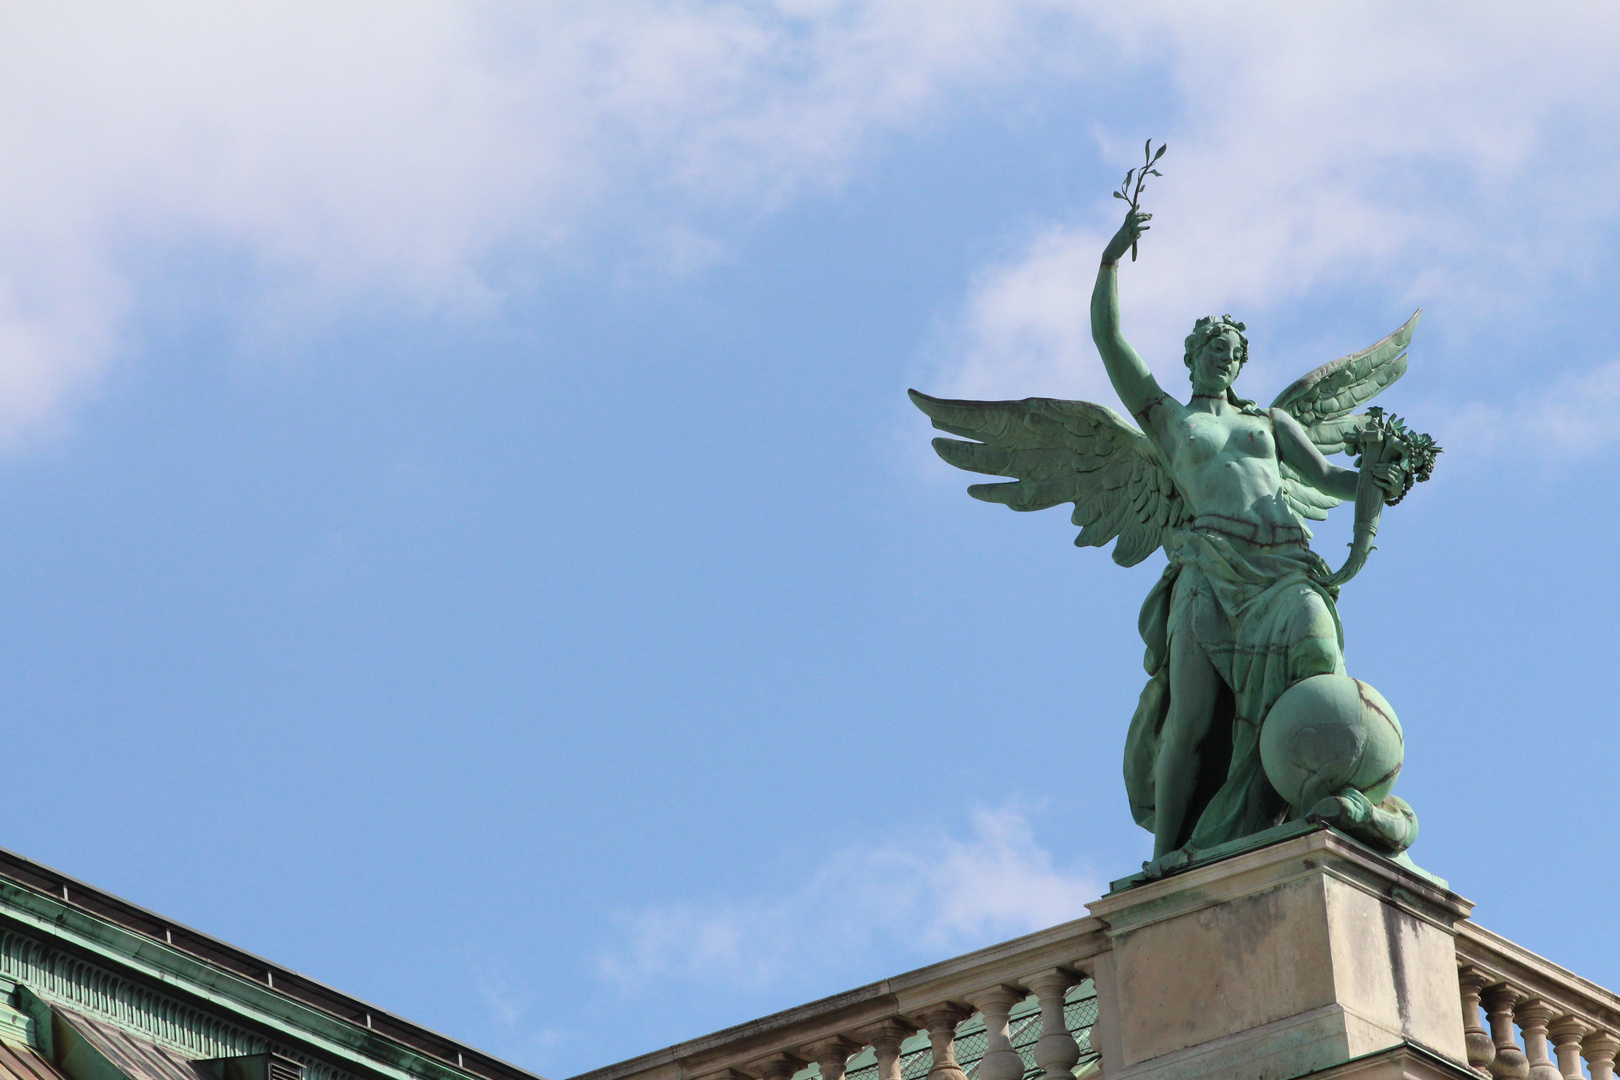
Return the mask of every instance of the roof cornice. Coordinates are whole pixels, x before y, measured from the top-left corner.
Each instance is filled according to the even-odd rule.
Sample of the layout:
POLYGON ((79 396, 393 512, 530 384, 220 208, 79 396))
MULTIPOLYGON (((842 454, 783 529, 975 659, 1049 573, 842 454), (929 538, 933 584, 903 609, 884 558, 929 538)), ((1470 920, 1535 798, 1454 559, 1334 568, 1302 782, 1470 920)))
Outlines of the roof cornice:
POLYGON ((191 1002, 359 1075, 386 1080, 542 1080, 534 1074, 182 924, 173 921, 15 853, 0 849, 0 921, 34 938, 57 945, 120 974, 191 1002))

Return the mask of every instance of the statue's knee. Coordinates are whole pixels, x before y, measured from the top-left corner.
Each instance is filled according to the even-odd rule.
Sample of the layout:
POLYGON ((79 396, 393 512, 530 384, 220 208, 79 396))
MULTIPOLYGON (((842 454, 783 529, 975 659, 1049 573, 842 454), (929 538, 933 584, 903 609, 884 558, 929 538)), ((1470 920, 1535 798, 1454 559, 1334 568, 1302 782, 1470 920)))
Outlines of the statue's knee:
POLYGON ((1197 756, 1199 748, 1209 729, 1211 719, 1207 713, 1200 715, 1179 714, 1173 709, 1164 726, 1160 738, 1160 749, 1161 759, 1172 758, 1184 763, 1190 758, 1197 756))
POLYGON ((1317 675, 1341 673, 1340 653, 1336 642, 1318 638, 1306 638, 1289 650, 1289 684, 1317 675))
POLYGON ((1191 748, 1191 743, 1177 726, 1167 723, 1161 735, 1159 747, 1160 768, 1180 768, 1182 761, 1191 748), (1167 761, 1177 762, 1172 766, 1165 765, 1167 761))

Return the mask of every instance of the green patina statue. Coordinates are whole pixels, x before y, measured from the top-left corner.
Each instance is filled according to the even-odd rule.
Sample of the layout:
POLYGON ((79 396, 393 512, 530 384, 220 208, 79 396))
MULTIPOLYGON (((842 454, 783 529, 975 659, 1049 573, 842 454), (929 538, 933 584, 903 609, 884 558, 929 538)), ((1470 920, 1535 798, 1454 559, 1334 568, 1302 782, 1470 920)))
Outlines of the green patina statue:
POLYGON ((1193 393, 1185 405, 1166 394, 1121 332, 1117 288, 1118 260, 1138 243, 1150 218, 1131 202, 1124 223, 1105 248, 1090 308, 1093 336, 1114 388, 1142 430, 1098 404, 1037 398, 1004 402, 948 401, 913 392, 911 397, 940 430, 975 440, 935 439, 936 451, 953 466, 1017 480, 969 487, 972 496, 1026 512, 1073 501, 1079 546, 1100 546, 1117 538, 1113 560, 1130 567, 1163 546, 1169 563, 1143 606, 1140 620, 1149 677, 1126 738, 1125 780, 1134 818, 1156 836, 1150 878, 1186 865, 1199 852, 1301 817, 1328 822, 1393 856, 1405 850, 1417 836, 1416 816, 1392 789, 1405 745, 1395 713, 1373 688, 1346 676, 1336 596, 1366 560, 1383 506, 1400 501, 1416 480, 1427 479, 1439 448, 1378 408, 1353 413, 1401 376, 1418 315, 1378 344, 1322 366, 1292 384, 1265 410, 1231 389, 1249 351, 1244 325, 1228 316, 1200 318, 1184 345, 1193 393), (1321 520, 1344 499, 1355 499, 1356 518, 1350 558, 1337 574, 1310 547, 1306 519, 1321 520), (1335 466, 1325 453, 1357 454, 1356 469, 1335 466))

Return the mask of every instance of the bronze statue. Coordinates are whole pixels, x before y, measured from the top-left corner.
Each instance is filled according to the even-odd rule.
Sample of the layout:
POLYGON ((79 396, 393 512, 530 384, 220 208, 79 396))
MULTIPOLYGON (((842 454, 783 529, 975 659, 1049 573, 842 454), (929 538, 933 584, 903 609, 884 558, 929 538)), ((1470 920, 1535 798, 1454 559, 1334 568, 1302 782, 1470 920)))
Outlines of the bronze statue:
POLYGON ((1364 564, 1381 510, 1428 476, 1439 448, 1378 409, 1353 413, 1402 375, 1418 315, 1377 344, 1318 368, 1285 389, 1268 409, 1238 396, 1231 388, 1249 354, 1244 324, 1228 316, 1200 318, 1184 345, 1192 395, 1185 405, 1164 392, 1119 328, 1118 260, 1139 243, 1150 219, 1132 199, 1124 223, 1105 247, 1091 303, 1092 334, 1112 383, 1140 430, 1099 404, 1036 398, 1004 402, 946 401, 912 391, 913 399, 941 430, 975 440, 935 439, 938 454, 956 467, 1017 479, 969 487, 972 496, 1027 512, 1073 501, 1079 546, 1100 546, 1117 538, 1113 560, 1130 567, 1163 546, 1169 564, 1143 606, 1140 623, 1149 676, 1126 739, 1125 778, 1134 818, 1156 836, 1150 877, 1183 866, 1198 852, 1304 815, 1329 822, 1388 854, 1400 854, 1416 837, 1416 819, 1407 803, 1388 793, 1399 771, 1404 739, 1394 713, 1372 687, 1346 676, 1337 600, 1340 586, 1364 564), (1344 499, 1357 499, 1356 537, 1348 564, 1337 575, 1310 546, 1306 519, 1321 520, 1344 499), (1333 465, 1325 453, 1358 453, 1358 469, 1333 465))

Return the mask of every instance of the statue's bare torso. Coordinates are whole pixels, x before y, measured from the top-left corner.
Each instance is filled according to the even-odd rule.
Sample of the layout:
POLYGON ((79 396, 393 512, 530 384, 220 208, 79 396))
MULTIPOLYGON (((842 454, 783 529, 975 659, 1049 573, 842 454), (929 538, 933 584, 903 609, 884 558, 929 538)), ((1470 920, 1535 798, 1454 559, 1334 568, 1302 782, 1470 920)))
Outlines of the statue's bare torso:
POLYGON ((1223 400, 1212 403, 1214 409, 1201 408, 1206 400, 1196 398, 1187 407, 1168 402, 1154 412, 1167 415, 1149 427, 1179 489, 1203 527, 1220 529, 1259 544, 1298 542, 1305 536, 1302 524, 1284 496, 1275 419, 1238 410, 1223 400))

